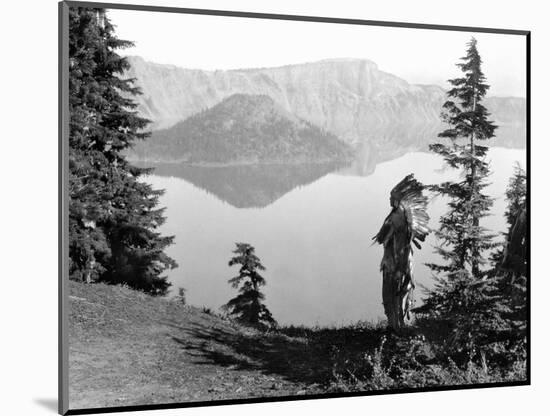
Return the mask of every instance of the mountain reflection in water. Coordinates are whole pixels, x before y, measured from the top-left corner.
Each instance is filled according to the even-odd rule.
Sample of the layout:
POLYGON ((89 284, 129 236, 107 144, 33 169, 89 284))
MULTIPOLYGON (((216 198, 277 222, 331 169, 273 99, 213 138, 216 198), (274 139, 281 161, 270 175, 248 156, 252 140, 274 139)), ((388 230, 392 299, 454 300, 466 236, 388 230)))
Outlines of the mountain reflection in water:
MULTIPOLYGON (((236 274, 227 264, 236 241, 244 241, 253 245, 266 268, 264 272, 266 301, 275 318, 282 324, 328 325, 353 322, 361 319, 374 320, 382 316, 380 262, 382 251, 379 246, 373 246, 371 240, 390 209, 388 198, 391 188, 407 174, 413 172, 423 184, 459 179, 461 173, 452 169, 441 169, 445 162, 431 152, 409 152, 397 158, 376 164, 380 154, 373 150, 360 170, 323 165, 294 166, 268 165, 219 168, 176 165, 160 165, 154 173, 144 179, 155 188, 166 190, 159 203, 166 208, 166 223, 159 229, 164 235, 175 235, 175 242, 166 252, 178 262, 179 267, 167 273, 176 293, 178 287, 185 287, 189 304, 217 309, 235 294, 227 280, 236 274)), ((497 234, 505 230, 505 191, 516 161, 525 166, 526 150, 494 148, 487 155, 493 174, 486 190, 495 200, 491 215, 483 220, 483 225, 497 234)), ((424 264, 438 260, 433 253, 434 237, 431 233, 422 249, 415 252, 415 272, 418 285, 431 286, 431 273, 424 264)), ((446 211, 445 201, 430 196, 430 226, 436 228, 439 217, 446 211)), ((423 298, 419 288, 417 299, 423 298)))
POLYGON ((344 165, 336 163, 325 164, 281 165, 277 164, 255 165, 246 165, 215 167, 194 166, 183 164, 156 164, 154 174, 159 176, 180 178, 214 195, 219 199, 237 208, 262 208, 271 204, 295 188, 309 184, 331 172, 337 170, 344 165))
MULTIPOLYGON (((308 185, 330 173, 336 173, 341 175, 364 176, 372 175, 377 165, 383 162, 394 160, 410 152, 428 152, 428 143, 434 140, 442 129, 442 125, 427 125, 407 127, 397 124, 391 128, 370 132, 361 143, 357 144, 354 160, 346 164, 340 162, 312 164, 274 164, 219 166, 202 166, 173 163, 140 162, 137 166, 148 167, 155 167, 154 174, 163 177, 180 178, 214 195, 219 199, 237 208, 263 208, 270 205, 295 188, 308 185)), ((496 145, 501 148, 525 148, 525 128, 520 125, 500 126, 495 138, 486 143, 491 146, 496 145)))
MULTIPOLYGON (((365 133, 361 141, 356 146, 354 161, 346 168, 339 171, 340 174, 359 176, 367 176, 373 173, 376 167, 380 163, 394 160, 410 152, 429 152, 429 144, 442 140, 437 135, 447 127, 443 124, 428 124, 412 125, 394 124, 394 125, 365 133)), ((512 149, 524 149, 526 145, 526 124, 506 124, 498 127, 495 133, 495 137, 485 142, 486 146, 512 149)))

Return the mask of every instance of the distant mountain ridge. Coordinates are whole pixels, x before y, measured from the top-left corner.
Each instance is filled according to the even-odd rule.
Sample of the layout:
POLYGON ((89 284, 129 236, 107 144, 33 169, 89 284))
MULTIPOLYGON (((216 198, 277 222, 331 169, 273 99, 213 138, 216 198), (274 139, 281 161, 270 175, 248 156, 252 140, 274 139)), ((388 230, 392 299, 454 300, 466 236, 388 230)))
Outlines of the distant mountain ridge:
POLYGON ((167 129, 155 131, 151 138, 135 145, 129 156, 142 161, 182 162, 195 164, 230 165, 277 163, 324 163, 338 161, 348 161, 352 159, 352 148, 338 139, 335 135, 319 128, 287 111, 266 95, 234 94, 208 109, 191 116, 167 129))
MULTIPOLYGON (((147 62, 140 57, 128 57, 132 68, 124 75, 135 78, 144 95, 137 98, 138 109, 142 115, 153 121, 153 130, 170 127, 192 115, 211 107, 234 94, 267 95, 285 110, 336 135, 347 143, 359 143, 382 126, 399 124, 405 126, 414 126, 440 123, 441 106, 445 99, 445 89, 435 85, 414 85, 394 75, 381 71, 373 61, 355 59, 339 59, 269 68, 208 71, 147 62)), ((520 125, 525 123, 526 113, 525 99, 516 97, 487 97, 484 102, 498 125, 520 125)))

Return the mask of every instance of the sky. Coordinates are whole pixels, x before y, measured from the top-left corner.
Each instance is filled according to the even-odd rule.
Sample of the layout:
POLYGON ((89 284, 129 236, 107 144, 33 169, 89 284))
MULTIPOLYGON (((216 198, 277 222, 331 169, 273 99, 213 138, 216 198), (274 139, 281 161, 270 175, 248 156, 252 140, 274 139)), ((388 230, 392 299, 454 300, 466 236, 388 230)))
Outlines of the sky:
POLYGON ((151 62, 205 70, 267 67, 308 62, 334 58, 353 58, 368 59, 376 63, 381 70, 394 74, 413 84, 435 84, 448 88, 447 80, 461 75, 456 64, 465 53, 466 44, 473 35, 478 41, 478 49, 483 61, 482 68, 491 87, 488 94, 494 96, 525 96, 526 84, 526 53, 524 36, 444 31, 388 27, 227 17, 124 10, 108 10, 108 17, 115 26, 118 38, 135 41, 135 46, 119 52, 124 55, 138 55, 151 62))

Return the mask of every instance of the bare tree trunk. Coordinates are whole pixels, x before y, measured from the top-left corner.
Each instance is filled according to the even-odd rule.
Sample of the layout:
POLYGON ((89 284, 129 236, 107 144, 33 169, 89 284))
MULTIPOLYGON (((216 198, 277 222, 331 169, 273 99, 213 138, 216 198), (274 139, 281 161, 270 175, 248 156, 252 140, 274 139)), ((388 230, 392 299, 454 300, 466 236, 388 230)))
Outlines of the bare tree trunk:
MULTIPOLYGON (((473 129, 470 138, 471 151, 472 157, 471 169, 472 181, 472 190, 470 200, 473 200, 477 185, 476 180, 476 168, 474 159, 475 155, 475 146, 474 137, 475 133, 473 129)), ((479 275, 479 263, 477 259, 479 255, 479 250, 475 242, 472 247, 472 273, 474 277, 479 275)), ((479 227, 479 219, 475 213, 472 213, 472 224, 475 228, 479 227)), ((472 111, 475 113, 477 105, 476 98, 476 92, 474 87, 474 93, 472 111)), ((475 127, 472 121, 472 129, 475 127)))

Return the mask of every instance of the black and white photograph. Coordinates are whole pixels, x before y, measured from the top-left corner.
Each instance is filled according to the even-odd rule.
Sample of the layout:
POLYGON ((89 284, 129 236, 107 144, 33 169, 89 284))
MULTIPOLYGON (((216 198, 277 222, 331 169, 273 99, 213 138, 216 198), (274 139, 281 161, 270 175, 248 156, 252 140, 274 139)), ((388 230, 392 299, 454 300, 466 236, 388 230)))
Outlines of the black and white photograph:
POLYGON ((60 6, 61 136, 63 224, 61 287, 62 356, 60 412, 77 412, 195 406, 484 387, 515 386, 530 384, 530 222, 529 31, 443 26, 183 9, 171 9, 61 2, 60 6))

